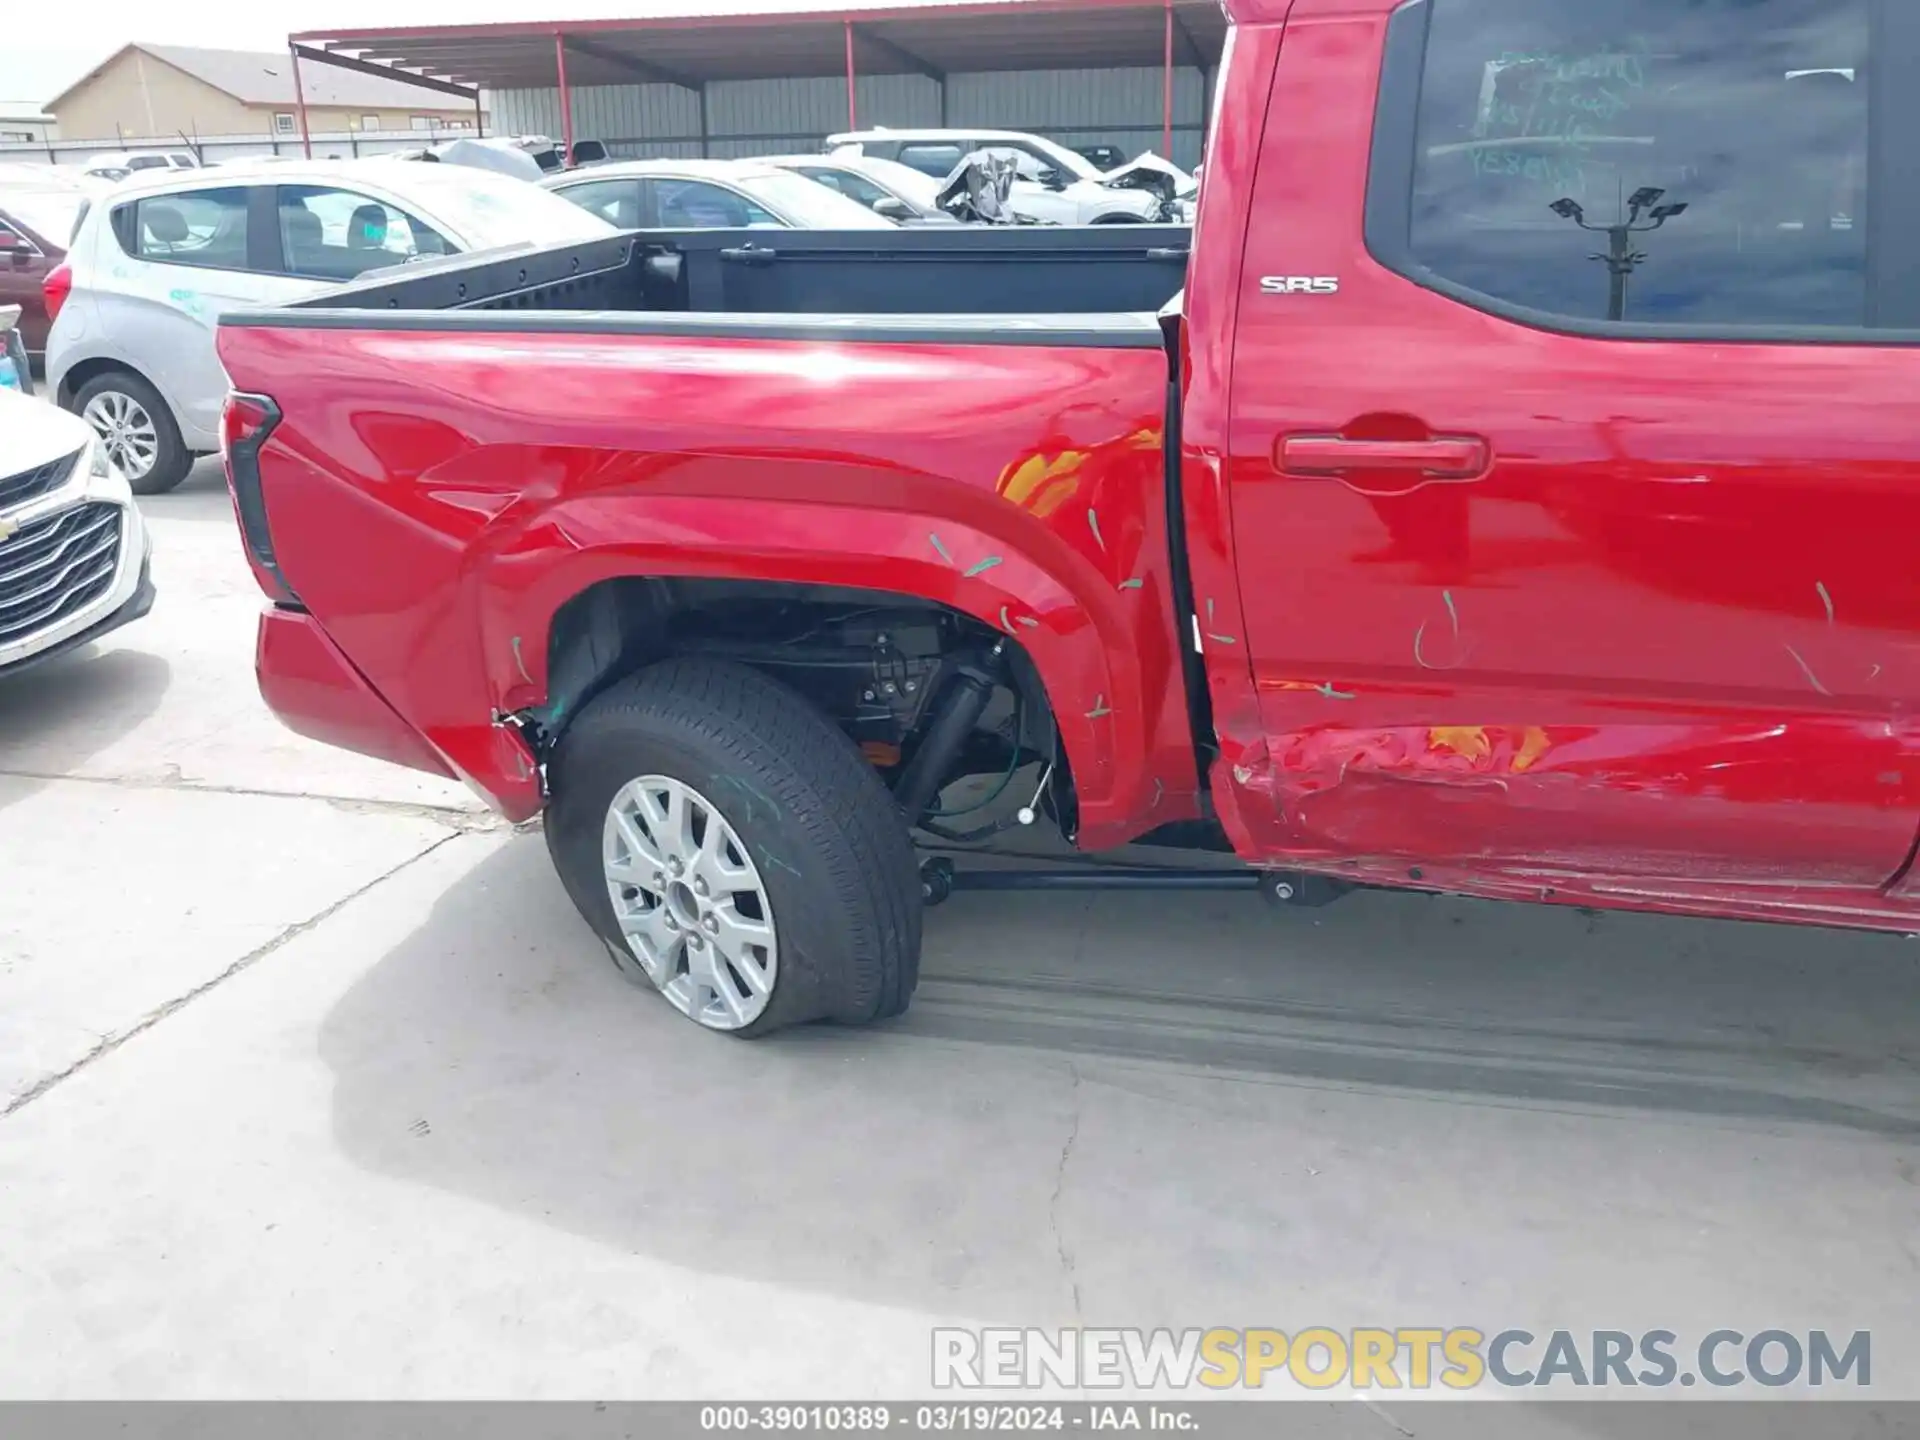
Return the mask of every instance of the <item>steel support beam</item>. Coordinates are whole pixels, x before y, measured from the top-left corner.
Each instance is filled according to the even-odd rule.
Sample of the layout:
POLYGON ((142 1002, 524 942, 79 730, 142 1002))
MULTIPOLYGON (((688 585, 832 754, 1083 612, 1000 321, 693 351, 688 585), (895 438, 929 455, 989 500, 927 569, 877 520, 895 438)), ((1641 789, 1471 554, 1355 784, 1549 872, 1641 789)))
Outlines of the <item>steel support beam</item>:
POLYGON ((851 20, 844 20, 844 27, 846 84, 849 131, 858 131, 854 37, 854 27, 851 20))
POLYGON ((1175 11, 1173 17, 1176 34, 1184 51, 1185 58, 1183 63, 1194 68, 1206 70, 1208 63, 1195 38, 1175 11))
POLYGON ((469 87, 397 67, 378 64, 363 59, 294 43, 290 49, 296 60, 303 59, 389 80, 405 83, 478 102, 480 92, 478 87, 469 87))
POLYGON ((1172 0, 1166 0, 1164 8, 1163 99, 1163 156, 1169 161, 1172 157, 1173 94, 1174 86, 1174 37, 1175 19, 1172 0))
POLYGON ((875 34, 865 27, 848 22, 854 38, 874 51, 911 70, 943 84, 947 76, 944 71, 922 57, 890 40, 875 34))
POLYGON ((302 142, 304 158, 311 160, 312 154, 309 124, 300 69, 300 57, 298 48, 289 44, 292 75, 296 96, 296 105, 302 142))
POLYGON ((648 61, 612 49, 602 44, 571 35, 566 38, 567 46, 577 53, 622 71, 643 82, 668 84, 692 91, 701 91, 704 87, 704 83, 648 61))
POLYGON ((563 135, 562 168, 572 167, 573 159, 573 127, 570 91, 566 68, 566 38, 557 31, 554 38, 557 78, 563 135))

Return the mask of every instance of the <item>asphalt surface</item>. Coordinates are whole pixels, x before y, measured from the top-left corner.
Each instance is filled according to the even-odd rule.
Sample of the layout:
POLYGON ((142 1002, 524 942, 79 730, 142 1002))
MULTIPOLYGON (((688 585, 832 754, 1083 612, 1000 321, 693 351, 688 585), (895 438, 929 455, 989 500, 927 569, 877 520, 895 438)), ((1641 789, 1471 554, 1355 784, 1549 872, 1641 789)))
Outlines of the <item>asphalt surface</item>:
POLYGON ((144 503, 156 538, 157 607, 111 641, 0 689, 0 1396, 913 1396, 928 1390, 931 1325, 1442 1326, 1873 1331, 1873 1395, 1920 1395, 1920 945, 1898 938, 1363 894, 1318 912, 1271 912, 1243 895, 960 896, 929 915, 926 978, 906 1020, 870 1032, 813 1029, 746 1044, 703 1033, 617 976, 561 894, 538 835, 501 828, 459 787, 314 746, 282 730, 258 702, 250 671, 255 596, 215 467, 205 463, 179 493, 144 503))

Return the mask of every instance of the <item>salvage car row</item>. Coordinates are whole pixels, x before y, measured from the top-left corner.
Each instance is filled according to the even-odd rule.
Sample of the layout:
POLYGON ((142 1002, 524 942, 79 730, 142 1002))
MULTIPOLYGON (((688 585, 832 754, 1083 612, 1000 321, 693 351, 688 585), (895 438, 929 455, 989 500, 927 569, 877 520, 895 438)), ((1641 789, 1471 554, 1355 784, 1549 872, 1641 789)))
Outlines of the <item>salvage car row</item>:
POLYGON ((458 141, 410 156, 309 162, 269 156, 204 167, 188 157, 123 155, 85 170, 0 164, 0 389, 42 393, 39 401, 12 394, 0 438, 0 669, 59 652, 143 613, 151 603, 144 538, 130 496, 166 492, 182 482, 197 457, 218 451, 228 379, 214 348, 215 323, 224 312, 286 304, 384 268, 511 247, 545 248, 606 238, 618 230, 797 229, 856 233, 979 222, 1007 225, 1101 225, 1181 218, 1177 189, 1192 179, 1157 161, 1132 178, 1113 179, 1077 153, 1014 133, 872 132, 832 137, 825 153, 742 161, 692 160, 604 161, 563 171, 544 140, 458 141))

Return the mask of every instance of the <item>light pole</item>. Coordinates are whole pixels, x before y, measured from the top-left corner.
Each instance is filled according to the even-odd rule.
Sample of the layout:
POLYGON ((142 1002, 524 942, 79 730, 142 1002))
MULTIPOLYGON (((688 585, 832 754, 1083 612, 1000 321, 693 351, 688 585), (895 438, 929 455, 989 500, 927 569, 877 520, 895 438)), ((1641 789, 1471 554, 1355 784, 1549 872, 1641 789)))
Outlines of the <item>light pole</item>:
POLYGON ((1686 202, 1661 204, 1665 190, 1649 186, 1637 190, 1628 200, 1629 213, 1626 222, 1610 226, 1593 225, 1586 221, 1583 207, 1573 199, 1562 197, 1549 207, 1557 215, 1575 222, 1581 229, 1609 236, 1609 251, 1589 258, 1606 262, 1610 274, 1609 319, 1618 322, 1625 318, 1629 276, 1649 257, 1634 247, 1632 237, 1659 229, 1668 220, 1686 212, 1686 202))

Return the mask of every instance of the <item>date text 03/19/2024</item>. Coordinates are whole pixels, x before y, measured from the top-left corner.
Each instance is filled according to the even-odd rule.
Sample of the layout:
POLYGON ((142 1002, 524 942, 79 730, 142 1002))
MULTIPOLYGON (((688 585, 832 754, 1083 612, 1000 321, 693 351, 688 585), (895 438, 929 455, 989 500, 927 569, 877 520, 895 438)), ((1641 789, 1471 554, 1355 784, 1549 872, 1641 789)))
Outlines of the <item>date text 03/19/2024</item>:
POLYGON ((1141 1432, 1184 1433, 1199 1429, 1192 1407, 1154 1403, 1062 1404, 959 1403, 863 1404, 713 1405, 700 1408, 700 1428, 707 1432, 879 1432, 892 1430, 908 1433, 985 1432, 1141 1432))

